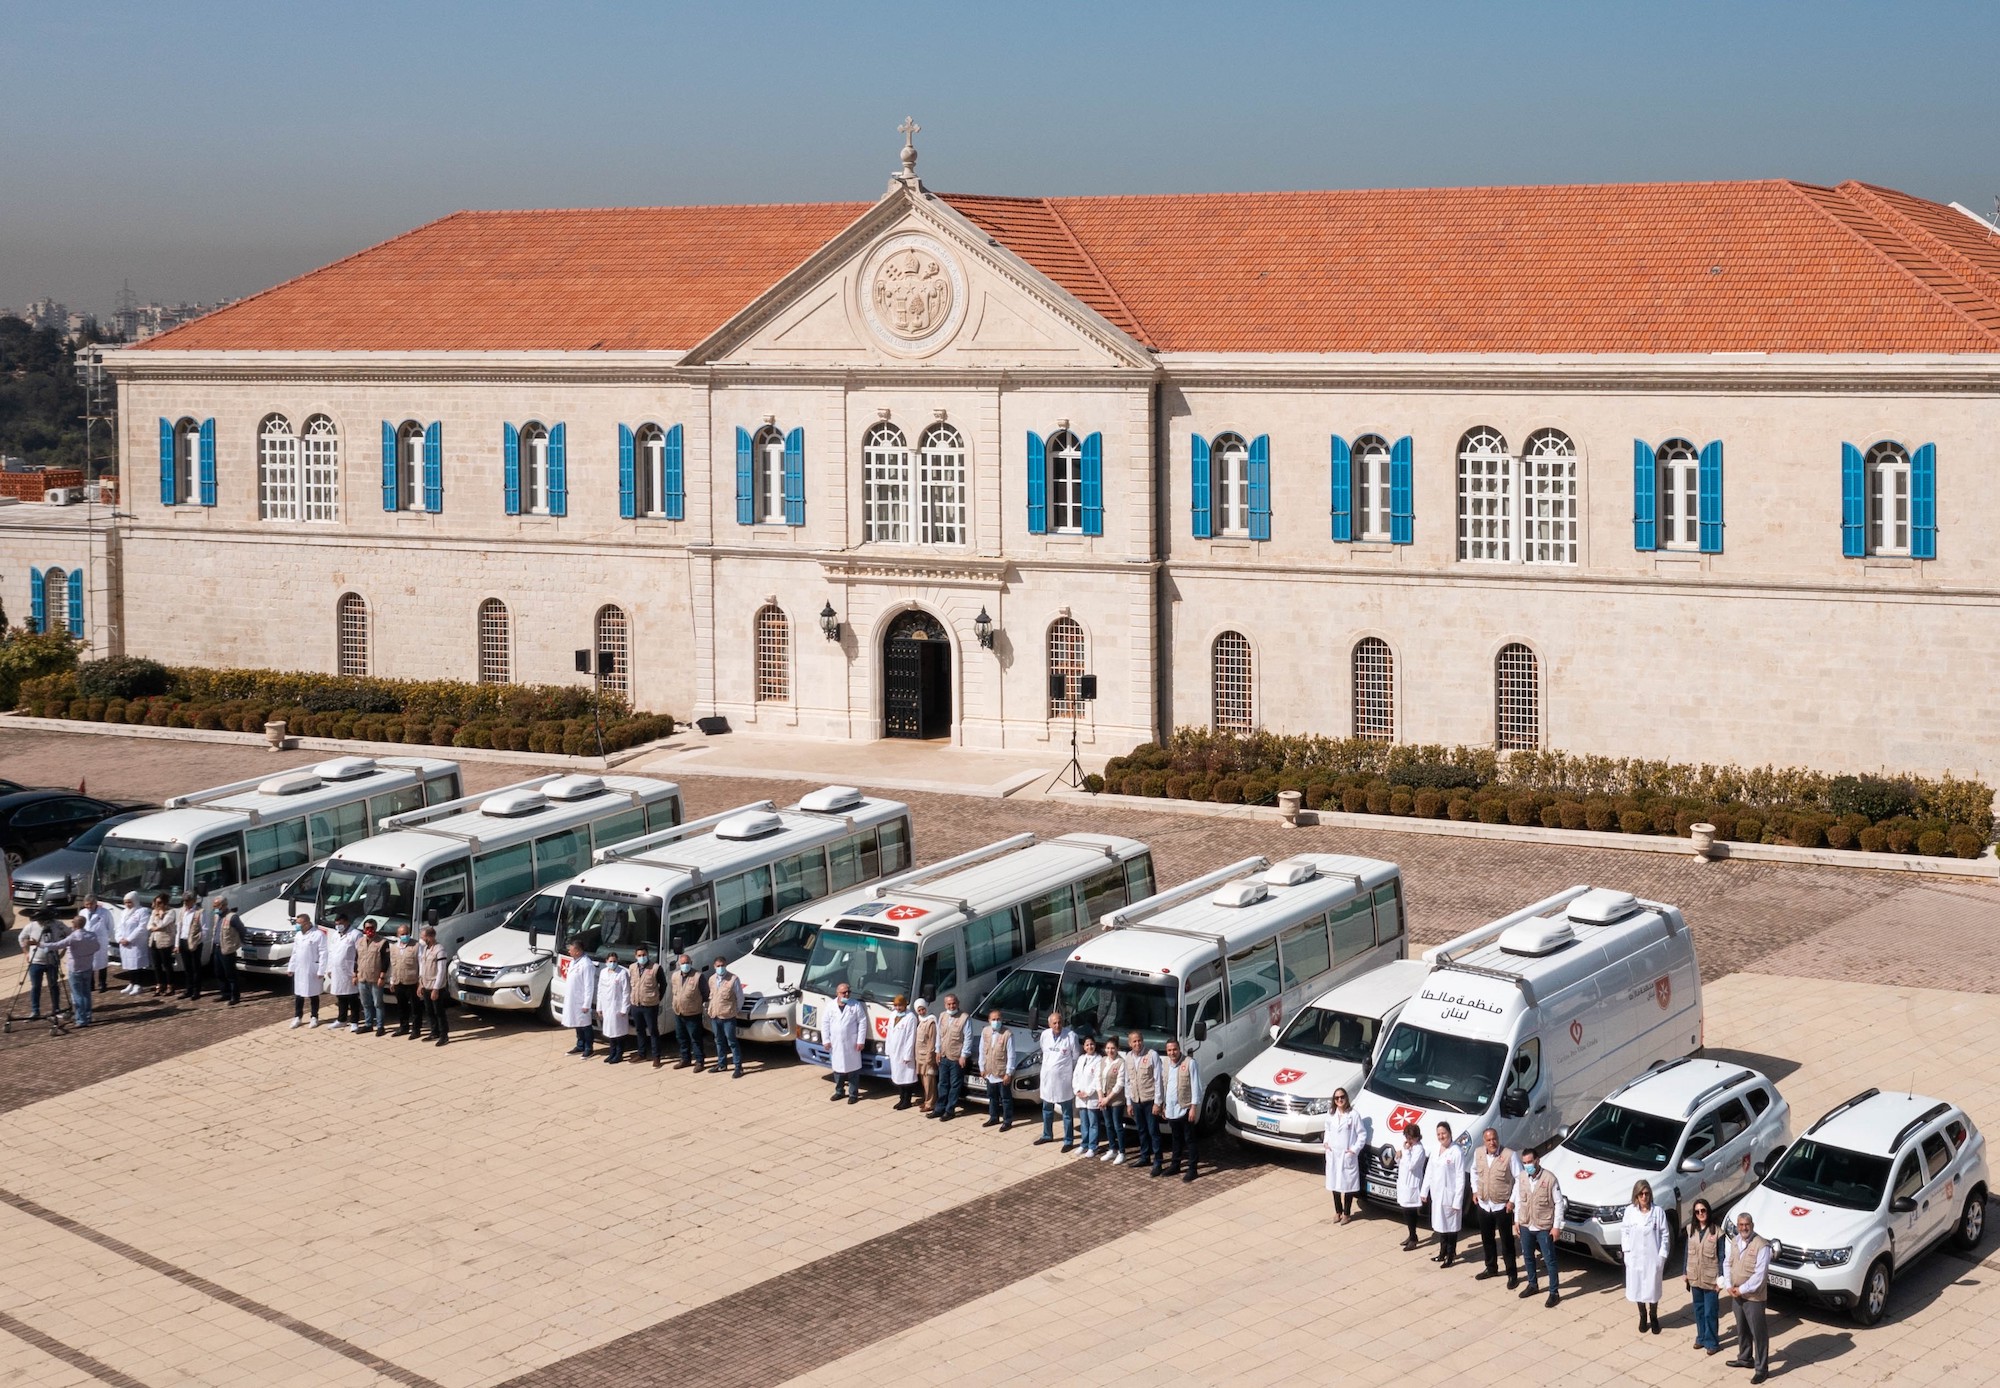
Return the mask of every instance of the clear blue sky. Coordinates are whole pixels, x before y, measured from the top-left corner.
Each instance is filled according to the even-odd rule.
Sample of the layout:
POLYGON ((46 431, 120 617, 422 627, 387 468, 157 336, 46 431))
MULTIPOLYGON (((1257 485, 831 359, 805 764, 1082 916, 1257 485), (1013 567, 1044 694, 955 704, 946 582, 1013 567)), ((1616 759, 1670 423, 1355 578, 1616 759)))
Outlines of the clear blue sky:
POLYGON ((1789 176, 1827 183, 1854 176, 1989 211, 2000 186, 2000 0, 1423 3, 872 3, 636 3, 626 0, 465 3, 0 0, 0 308, 43 294, 104 310, 127 275, 141 296, 172 300, 241 295, 456 208, 875 198, 895 163, 897 121, 915 113, 926 181, 944 190, 1048 194, 1789 176))

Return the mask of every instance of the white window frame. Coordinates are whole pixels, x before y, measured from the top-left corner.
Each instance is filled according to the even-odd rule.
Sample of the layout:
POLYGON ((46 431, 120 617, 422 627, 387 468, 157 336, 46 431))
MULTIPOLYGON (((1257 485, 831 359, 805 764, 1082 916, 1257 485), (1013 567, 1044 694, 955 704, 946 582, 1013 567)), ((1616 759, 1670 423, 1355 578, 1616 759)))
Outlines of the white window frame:
POLYGON ((1353 511, 1353 534, 1357 541, 1386 543, 1392 539, 1392 504, 1390 488, 1391 446, 1381 435, 1369 434, 1357 438, 1351 448, 1353 511))
POLYGON ((300 437, 298 450, 299 470, 300 519, 306 523, 337 523, 339 519, 339 494, 340 442, 338 428, 326 414, 316 414, 308 419, 300 437))
POLYGON ((550 514, 549 433, 547 427, 536 421, 523 426, 519 435, 519 471, 523 514, 543 516, 550 514))
POLYGON ((199 497, 200 439, 201 429, 200 422, 191 418, 184 418, 176 424, 174 433, 176 461, 175 490, 177 504, 197 505, 199 497))
POLYGON ((967 543, 967 488, 968 470, 966 448, 958 429, 941 421, 927 428, 921 439, 918 452, 920 544, 928 545, 961 546, 967 543))
POLYGON ((1218 633, 1211 643, 1211 682, 1212 726, 1216 731, 1249 732, 1255 729, 1255 655, 1247 637, 1234 629, 1218 633))
POLYGON ((1463 434, 1457 451, 1458 473, 1458 559, 1470 562, 1513 562, 1517 517, 1516 461, 1509 451, 1505 436, 1488 426, 1477 426, 1463 434))
POLYGON ((871 543, 910 544, 913 532, 914 495, 912 455, 903 432, 893 423, 881 420, 870 427, 864 437, 864 540, 871 543))
POLYGON ((266 417, 260 424, 258 434, 259 482, 259 519, 269 521, 296 521, 300 518, 299 469, 299 440, 286 416, 274 414, 266 417))
POLYGON ((665 480, 664 476, 665 432, 659 425, 648 423, 640 427, 634 438, 635 485, 638 490, 636 509, 640 515, 652 518, 665 517, 665 480))
POLYGON ((1662 549, 1694 551, 1699 549, 1700 503, 1700 452, 1689 440, 1674 438, 1662 443, 1656 451, 1658 544, 1662 549))
POLYGON ((752 442, 752 488, 754 515, 758 524, 781 525, 786 524, 784 488, 784 434, 774 426, 767 425, 760 428, 752 442))
POLYGON ((1519 461, 1520 473, 1522 560, 1526 564, 1574 566, 1578 559, 1578 467, 1576 446, 1566 433, 1547 427, 1530 435, 1519 461))
POLYGON ((398 505, 401 511, 422 512, 426 510, 423 485, 424 473, 425 426, 421 422, 408 420, 398 427, 396 452, 398 505))
POLYGON ((1073 433, 1063 429, 1051 436, 1046 447, 1048 523, 1050 533, 1081 535, 1083 530, 1081 443, 1073 433))
POLYGON ((1909 452, 1898 443, 1883 441, 1871 446, 1864 460, 1867 488, 1867 529, 1868 553, 1888 557, 1906 557, 1910 554, 1912 533, 1912 464, 1909 452))
POLYGON ((1216 437, 1211 446, 1211 504, 1213 521, 1212 534, 1221 537, 1247 537, 1249 533, 1248 462, 1249 444, 1239 434, 1225 433, 1216 437))
POLYGON ((1366 635, 1357 640, 1350 653, 1352 736, 1359 739, 1387 742, 1395 741, 1395 664, 1393 651, 1384 639, 1366 635))
POLYGON ((336 673, 346 677, 369 675, 369 612, 366 600, 357 593, 347 592, 338 601, 336 611, 336 673))

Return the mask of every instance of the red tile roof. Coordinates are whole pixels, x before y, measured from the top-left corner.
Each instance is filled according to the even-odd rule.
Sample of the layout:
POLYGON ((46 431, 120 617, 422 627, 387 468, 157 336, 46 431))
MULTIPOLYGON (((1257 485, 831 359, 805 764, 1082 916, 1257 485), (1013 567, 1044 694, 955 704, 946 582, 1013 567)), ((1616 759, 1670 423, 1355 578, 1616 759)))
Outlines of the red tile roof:
MULTIPOLYGON (((1852 181, 1833 188, 1770 179, 1756 182, 1269 193, 1049 199, 944 195, 961 214, 1140 342, 1167 352, 1641 353, 1736 351, 1852 353, 2000 352, 2000 239, 1952 208, 1852 181)), ((687 349, 703 339, 868 210, 864 203, 467 213, 446 217, 141 344, 152 350, 687 349)))

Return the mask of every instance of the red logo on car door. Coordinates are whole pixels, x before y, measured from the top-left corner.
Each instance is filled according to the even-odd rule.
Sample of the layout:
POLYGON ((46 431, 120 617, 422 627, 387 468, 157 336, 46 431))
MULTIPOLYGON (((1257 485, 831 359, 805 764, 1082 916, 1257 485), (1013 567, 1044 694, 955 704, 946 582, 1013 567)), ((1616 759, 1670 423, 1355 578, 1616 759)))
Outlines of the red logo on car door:
POLYGON ((1656 980, 1654 987, 1656 1000, 1661 1009, 1667 1009, 1670 1004, 1672 993, 1671 976, 1663 976, 1656 980))
POLYGON ((1387 1126, 1393 1132, 1400 1132, 1419 1122, 1423 1116, 1423 1110, 1399 1105, 1388 1118, 1387 1126))
POLYGON ((1578 1020, 1570 1024, 1569 1030, 1573 1043, 1580 1044, 1584 1033, 1582 1021, 1578 1020))

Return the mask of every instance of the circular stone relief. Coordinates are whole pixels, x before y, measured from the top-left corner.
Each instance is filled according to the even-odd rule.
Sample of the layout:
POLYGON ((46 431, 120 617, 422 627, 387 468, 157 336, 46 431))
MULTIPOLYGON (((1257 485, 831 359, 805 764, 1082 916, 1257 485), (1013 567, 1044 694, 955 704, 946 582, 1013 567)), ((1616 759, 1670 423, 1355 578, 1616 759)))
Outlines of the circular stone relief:
POLYGON ((920 354, 939 347, 953 335, 964 317, 966 297, 964 275, 955 260, 933 238, 908 232, 883 242, 871 255, 861 277, 863 311, 871 329, 886 346, 898 352, 920 354))

